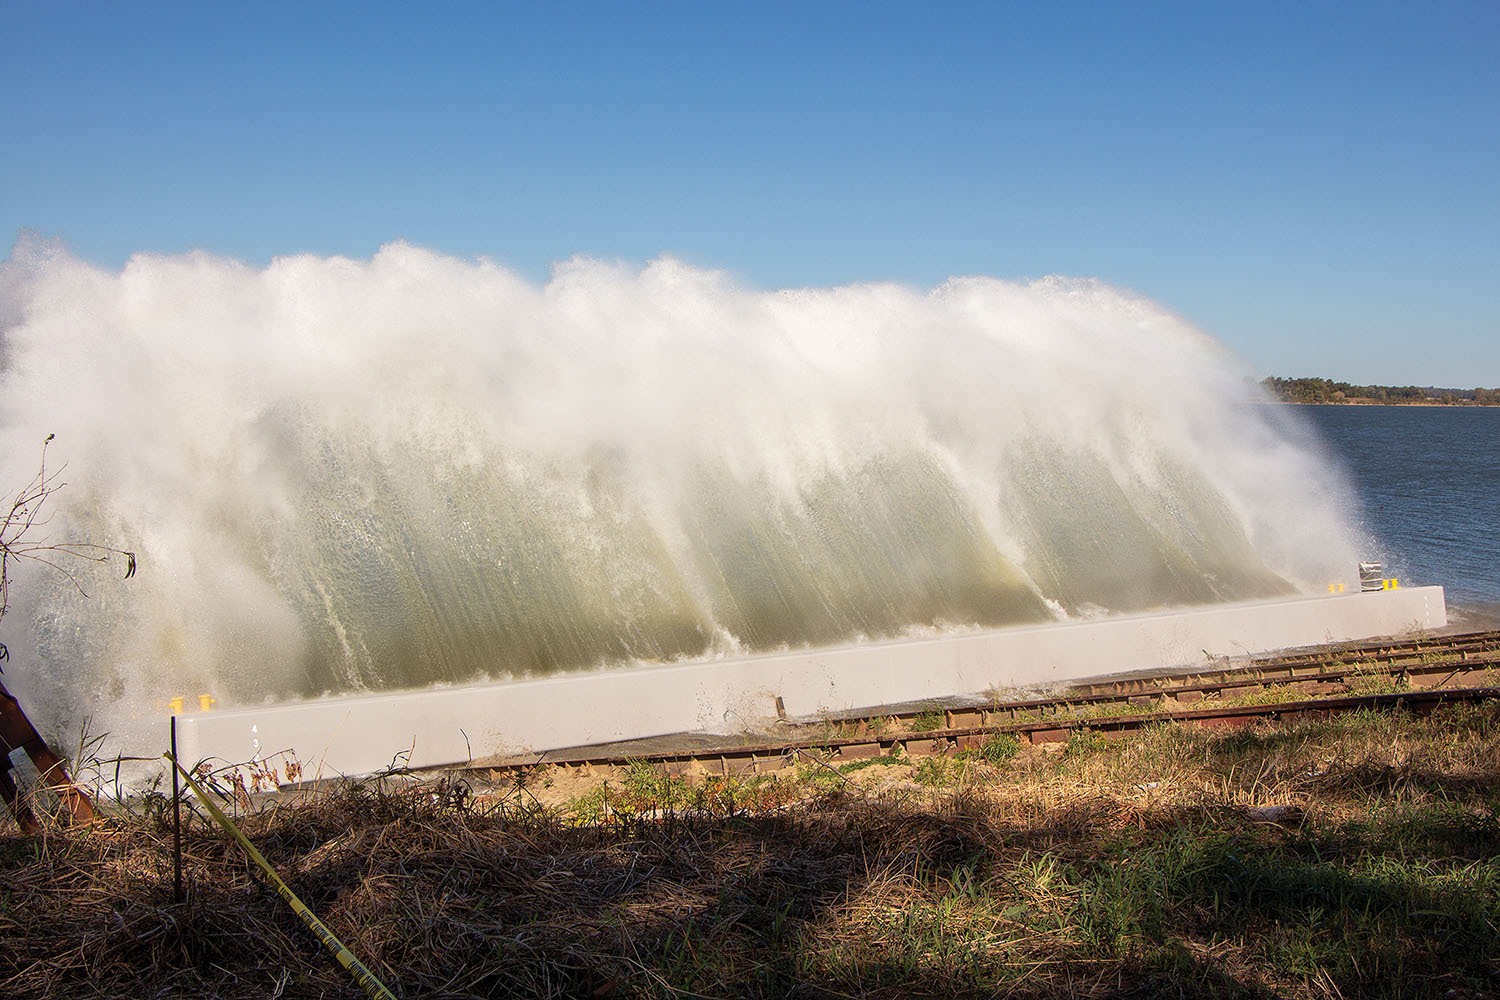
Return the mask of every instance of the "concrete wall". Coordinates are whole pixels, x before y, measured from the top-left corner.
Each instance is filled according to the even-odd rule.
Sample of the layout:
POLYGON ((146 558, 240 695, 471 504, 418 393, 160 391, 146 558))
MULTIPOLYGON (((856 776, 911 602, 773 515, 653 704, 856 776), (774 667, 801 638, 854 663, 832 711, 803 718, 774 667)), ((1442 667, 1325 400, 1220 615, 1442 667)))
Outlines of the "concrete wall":
POLYGON ((194 714, 178 718, 181 757, 190 762, 212 757, 230 763, 259 760, 290 749, 309 777, 368 773, 390 766, 397 755, 409 750, 411 766, 443 765, 508 751, 541 751, 697 730, 735 733, 774 716, 776 696, 793 717, 930 699, 983 695, 991 689, 1045 685, 1126 671, 1205 664, 1208 657, 1236 656, 1441 627, 1447 620, 1442 588, 1420 588, 1215 606, 1148 615, 982 631, 949 637, 864 644, 717 661, 622 669, 468 687, 346 697, 194 714))

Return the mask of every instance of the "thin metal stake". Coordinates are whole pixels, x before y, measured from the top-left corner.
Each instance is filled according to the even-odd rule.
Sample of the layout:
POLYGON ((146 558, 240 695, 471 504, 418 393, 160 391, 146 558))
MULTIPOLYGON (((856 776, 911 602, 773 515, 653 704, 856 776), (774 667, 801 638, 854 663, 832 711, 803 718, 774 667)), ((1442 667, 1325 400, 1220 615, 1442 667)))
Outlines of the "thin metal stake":
MULTIPOLYGON (((178 772, 175 765, 172 769, 173 787, 174 832, 174 902, 180 905, 183 901, 181 828, 180 807, 180 788, 178 772)), ((172 757, 173 761, 177 760, 176 715, 171 716, 170 737, 172 757)))

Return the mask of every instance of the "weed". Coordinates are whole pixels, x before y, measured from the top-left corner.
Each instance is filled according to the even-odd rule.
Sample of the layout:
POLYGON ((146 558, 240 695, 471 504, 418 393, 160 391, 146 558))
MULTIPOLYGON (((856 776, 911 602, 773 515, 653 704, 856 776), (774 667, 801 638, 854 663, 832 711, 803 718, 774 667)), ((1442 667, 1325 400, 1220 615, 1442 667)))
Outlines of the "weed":
POLYGON ((1100 732, 1086 728, 1073 730, 1068 739, 1064 752, 1065 757, 1073 759, 1083 759, 1100 754, 1108 745, 1108 739, 1100 732))
POLYGON ((671 780, 661 772, 659 768, 647 761, 635 760, 627 764, 623 784, 623 791, 638 803, 653 803, 665 799, 671 785, 671 780))
POLYGON ((929 732, 943 728, 945 721, 945 713, 942 705, 927 705, 912 721, 912 732, 929 732))
POLYGON ((953 764, 948 758, 940 756, 929 756, 919 760, 913 770, 913 779, 921 784, 933 787, 948 783, 953 770, 953 764))
POLYGON ((1021 746, 1019 739, 1014 734, 1002 733, 996 733, 988 738, 981 748, 981 756, 991 765, 998 768, 1004 766, 1018 756, 1021 746))
POLYGON ((569 800, 563 807, 563 812, 573 818, 577 824, 589 826, 598 825, 607 821, 610 815, 609 802, 610 787, 607 782, 590 792, 569 800))

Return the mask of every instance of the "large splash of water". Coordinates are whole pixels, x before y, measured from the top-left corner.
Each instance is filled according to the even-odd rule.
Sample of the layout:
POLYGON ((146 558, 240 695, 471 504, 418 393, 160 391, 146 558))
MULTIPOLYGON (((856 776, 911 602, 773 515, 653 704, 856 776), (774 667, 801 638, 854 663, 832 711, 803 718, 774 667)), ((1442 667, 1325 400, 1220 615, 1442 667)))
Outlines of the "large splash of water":
POLYGON ((0 483, 14 488, 31 477, 44 435, 68 468, 50 532, 136 550, 141 570, 128 585, 79 566, 86 597, 56 574, 30 566, 3 627, 36 699, 59 705, 51 714, 146 712, 170 695, 212 691, 225 703, 684 658, 1274 595, 1347 574, 1354 552, 1340 512, 1346 493, 1319 457, 1294 442, 1224 350, 1154 303, 1092 280, 955 278, 928 292, 887 284, 765 292, 743 290, 723 275, 664 258, 639 269, 577 258, 538 287, 491 263, 462 261, 398 243, 367 261, 290 256, 259 270, 209 255, 136 256, 119 272, 98 269, 40 244, 21 244, 0 271, 0 483))

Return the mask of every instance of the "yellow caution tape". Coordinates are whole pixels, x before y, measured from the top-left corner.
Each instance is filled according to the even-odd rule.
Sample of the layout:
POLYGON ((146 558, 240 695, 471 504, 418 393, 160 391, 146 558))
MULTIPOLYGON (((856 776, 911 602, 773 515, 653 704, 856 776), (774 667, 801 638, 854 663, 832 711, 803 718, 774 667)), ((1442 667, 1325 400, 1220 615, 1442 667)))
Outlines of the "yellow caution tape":
POLYGON ((233 838, 270 879, 279 894, 364 990, 372 1000, 396 1000, 395 996, 341 943, 313 912, 306 906, 277 874, 264 857, 169 752, 162 756, 173 765, 212 816, 233 838))

